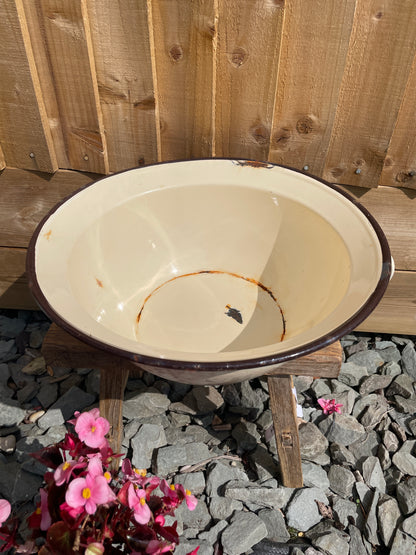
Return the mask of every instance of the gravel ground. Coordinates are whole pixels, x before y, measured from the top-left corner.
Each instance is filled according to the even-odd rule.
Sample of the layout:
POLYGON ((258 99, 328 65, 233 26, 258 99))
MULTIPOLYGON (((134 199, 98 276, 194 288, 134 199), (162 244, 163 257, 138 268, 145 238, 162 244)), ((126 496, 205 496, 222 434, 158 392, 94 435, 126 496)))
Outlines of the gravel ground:
MULTIPOLYGON (((147 373, 140 379, 129 379, 125 395, 123 452, 131 456, 134 465, 183 484, 199 498, 197 509, 191 513, 185 507, 177 513, 181 544, 174 553, 181 555, 200 545, 199 555, 280 554, 321 553, 333 555, 384 553, 406 555, 415 554, 416 522, 416 366, 415 337, 382 336, 356 333, 343 338, 344 360, 339 378, 332 380, 296 377, 295 384, 304 415, 299 427, 305 487, 294 491, 281 485, 266 379, 258 379, 220 387, 194 387, 161 380, 147 373), (317 402, 317 398, 332 399, 343 405, 340 414, 325 415, 317 402)), ((77 410, 87 410, 98 404, 99 372, 85 368, 52 368, 46 365, 39 350, 50 322, 39 312, 1 310, 0 318, 0 496, 10 500, 16 512, 22 516, 31 512, 45 469, 29 457, 28 453, 64 438, 66 421, 77 410)))

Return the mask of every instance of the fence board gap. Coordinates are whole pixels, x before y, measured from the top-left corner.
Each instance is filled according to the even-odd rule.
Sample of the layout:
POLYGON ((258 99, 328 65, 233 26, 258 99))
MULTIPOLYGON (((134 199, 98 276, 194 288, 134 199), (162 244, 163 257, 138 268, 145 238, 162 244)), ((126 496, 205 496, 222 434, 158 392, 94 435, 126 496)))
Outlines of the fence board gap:
POLYGON ((357 0, 357 4, 344 76, 341 87, 338 105, 323 175, 327 180, 365 187, 377 187, 390 139, 401 103, 416 48, 416 3, 412 0, 402 0, 399 10, 394 3, 377 0, 357 0))

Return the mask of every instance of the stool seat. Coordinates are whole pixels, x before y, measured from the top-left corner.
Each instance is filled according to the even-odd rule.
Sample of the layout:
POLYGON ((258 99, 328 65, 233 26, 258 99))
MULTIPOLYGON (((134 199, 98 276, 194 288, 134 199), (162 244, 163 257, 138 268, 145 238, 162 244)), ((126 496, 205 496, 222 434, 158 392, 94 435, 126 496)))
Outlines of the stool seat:
MULTIPOLYGON (((301 461, 295 398, 293 394, 293 375, 306 375, 315 377, 336 378, 340 371, 342 359, 342 346, 338 341, 314 353, 283 363, 273 370, 272 374, 267 373, 270 402, 283 485, 292 488, 298 488, 303 486, 301 461)), ((56 324, 52 324, 45 337, 42 348, 42 353, 47 363, 52 366, 84 367, 100 370, 100 389, 99 406, 101 415, 109 421, 111 426, 109 441, 114 452, 120 452, 123 436, 122 408, 125 388, 129 375, 141 376, 142 372, 138 366, 126 359, 92 347, 80 341, 60 328, 56 324)))

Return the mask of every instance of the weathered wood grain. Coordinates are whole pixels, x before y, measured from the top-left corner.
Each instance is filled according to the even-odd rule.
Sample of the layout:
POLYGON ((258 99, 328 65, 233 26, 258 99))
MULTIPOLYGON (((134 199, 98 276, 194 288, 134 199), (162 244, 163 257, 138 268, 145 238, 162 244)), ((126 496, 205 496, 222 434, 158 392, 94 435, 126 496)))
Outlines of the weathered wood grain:
POLYGON ((330 378, 336 378, 339 374, 342 358, 342 348, 338 340, 328 346, 308 355, 283 363, 274 370, 276 371, 267 374, 268 376, 303 375, 315 376, 330 378), (319 375, 317 373, 319 368, 319 375))
POLYGON ((81 367, 96 368, 109 371, 115 371, 123 362, 123 368, 134 373, 138 372, 142 372, 136 365, 128 360, 93 347, 79 340, 56 325, 52 324, 45 337, 42 347, 42 353, 48 360, 50 365, 73 367, 81 367))
POLYGON ((174 2, 167 0, 149 0, 151 11, 150 16, 152 24, 152 51, 155 75, 154 85, 158 110, 160 130, 160 146, 159 159, 164 160, 209 157, 212 153, 212 109, 213 71, 213 40, 216 30, 214 0, 178 0, 174 2))
POLYGON ((218 35, 216 53, 215 106, 215 137, 214 154, 218 156, 266 160, 268 156, 279 56, 283 15, 283 2, 266 2, 259 0, 244 2, 237 0, 218 0, 218 35))
POLYGON ((32 50, 21 0, 0 2, 0 142, 7 166, 14 166, 34 170, 53 172, 58 168, 51 136, 32 50))
POLYGON ((378 185, 387 150, 400 107, 416 49, 416 3, 412 0, 402 0, 399 10, 396 3, 377 0, 357 0, 357 4, 351 36, 350 45, 329 147, 325 163, 324 176, 328 181, 345 183, 365 187, 374 187, 378 185))
POLYGON ((416 127, 416 57, 415 55, 395 127, 392 134, 380 179, 380 185, 416 189, 416 134, 414 131, 416 127))
POLYGON ((16 248, 0 247, 0 308, 26 309, 31 310, 38 310, 39 308, 31 294, 28 286, 28 282, 25 271, 25 263, 27 250, 24 248, 16 248))
POLYGON ((342 186, 341 188, 348 192, 366 208, 371 212, 382 228, 387 238, 397 269, 416 271, 416 192, 411 190, 401 190, 388 187, 379 187, 375 189, 365 189, 356 187, 342 186))
POLYGON ((91 175, 78 172, 62 170, 51 176, 45 173, 38 173, 10 168, 6 168, 0 175, 0 246, 19 247, 27 247, 31 236, 40 221, 54 205, 74 191, 92 181, 91 175))
POLYGON ((147 3, 143 1, 129 0, 118 2, 111 0, 95 0, 88 2, 88 6, 98 83, 98 87, 105 131, 107 139, 109 166, 110 171, 117 171, 157 161, 157 148, 155 106, 148 23, 147 3))
POLYGON ((282 377, 274 376, 268 378, 268 386, 270 398, 270 407, 272 414, 276 441, 283 486, 293 488, 303 488, 303 483, 302 468, 300 452, 300 445, 298 431, 296 409, 296 404, 292 390, 293 386, 293 382, 291 376, 282 377))
POLYGON ((269 160, 298 168, 306 166, 313 175, 321 176, 330 139, 349 43, 355 7, 355 0, 340 2, 336 0, 315 0, 312 9, 308 3, 291 0, 286 0, 284 7, 284 22, 280 55, 279 71, 270 147, 269 160))
POLYGON ((108 172, 108 163, 105 136, 99 99, 97 78, 95 71, 86 0, 43 0, 40 4, 45 34, 47 53, 54 80, 55 91, 59 109, 59 115, 64 137, 70 167, 74 169, 104 174, 108 172))
POLYGON ((359 331, 375 332, 379 333, 416 335, 416 272, 397 271, 394 275, 383 298, 378 306, 370 316, 358 328, 359 331))

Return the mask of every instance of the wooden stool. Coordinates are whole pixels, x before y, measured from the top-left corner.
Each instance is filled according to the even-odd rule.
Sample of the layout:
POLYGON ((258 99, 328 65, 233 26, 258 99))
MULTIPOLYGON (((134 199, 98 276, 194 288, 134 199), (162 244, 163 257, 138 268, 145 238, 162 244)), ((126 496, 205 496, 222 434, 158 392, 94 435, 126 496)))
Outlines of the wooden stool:
MULTIPOLYGON (((295 400, 292 390, 293 386, 292 375, 306 375, 315 377, 336 378, 340 370, 342 358, 342 349, 339 341, 312 354, 281 364, 268 379, 269 394, 283 485, 287 487, 298 488, 303 486, 300 451, 295 400)), ((53 366, 84 367, 100 370, 100 398, 99 402, 100 414, 110 422, 111 428, 109 440, 112 448, 116 453, 120 452, 123 435, 122 410, 125 388, 129 373, 141 374, 142 372, 136 365, 126 359, 112 355, 83 343, 53 324, 52 324, 43 342, 42 353, 47 363, 53 366)))

